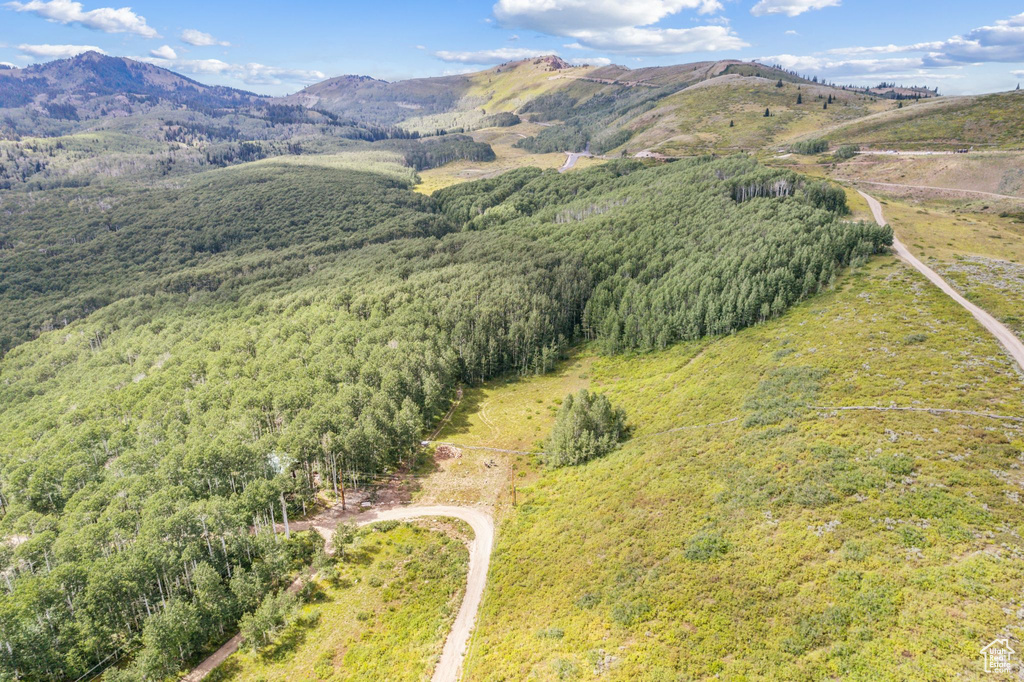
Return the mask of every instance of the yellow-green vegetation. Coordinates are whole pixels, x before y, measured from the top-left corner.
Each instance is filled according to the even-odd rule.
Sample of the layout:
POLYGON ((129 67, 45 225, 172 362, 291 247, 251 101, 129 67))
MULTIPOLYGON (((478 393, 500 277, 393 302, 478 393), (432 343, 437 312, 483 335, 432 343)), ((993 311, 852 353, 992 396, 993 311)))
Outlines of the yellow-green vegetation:
POLYGON ((792 679, 940 679, 977 674, 977 650, 998 634, 1021 626, 1017 612, 1024 575, 1020 562, 1022 424, 965 414, 887 411, 833 411, 837 406, 934 407, 1024 415, 1021 378, 993 340, 960 308, 908 267, 886 256, 839 280, 836 287, 775 320, 723 338, 685 343, 654 354, 596 359, 588 371, 591 387, 626 409, 637 432, 620 450, 586 465, 542 473, 537 483, 519 491, 519 506, 502 526, 479 624, 467 662, 466 679, 792 679))
POLYGON ((541 95, 563 87, 577 78, 586 77, 594 68, 587 66, 564 68, 554 71, 548 67, 547 61, 543 59, 535 59, 499 66, 492 69, 470 75, 471 84, 465 96, 466 100, 476 103, 488 113, 499 111, 514 111, 527 102, 541 95))
POLYGON ((922 149, 946 149, 969 146, 997 149, 1020 149, 1024 131, 1024 95, 1019 90, 989 95, 945 98, 921 101, 843 125, 827 131, 828 136, 838 141, 868 145, 875 148, 922 149))
POLYGON ((462 540, 472 537, 472 530, 462 522, 433 520, 428 526, 443 532, 435 532, 420 524, 382 522, 361 530, 346 551, 346 559, 325 567, 315 579, 315 590, 299 616, 268 646, 254 653, 236 652, 207 679, 218 681, 322 680, 429 680, 464 593, 469 554, 462 540))
POLYGON ((1024 217, 1021 213, 982 211, 977 201, 967 205, 962 202, 897 200, 889 198, 884 205, 885 213, 897 236, 917 255, 946 279, 966 297, 1006 324, 1019 335, 1024 335, 1024 245, 1024 217))
MULTIPOLYGON (((404 156, 396 151, 382 150, 360 150, 330 154, 287 156, 275 157, 250 164, 246 168, 265 166, 288 166, 369 172, 390 177, 411 184, 418 180, 416 172, 405 164, 404 156)), ((232 172, 229 168, 226 172, 232 172)))
POLYGON ((437 439, 472 446, 482 446, 521 450, 531 450, 539 447, 554 425, 556 414, 564 396, 587 386, 594 357, 585 354, 563 362, 552 372, 536 377, 508 377, 465 390, 462 402, 437 439))
POLYGON ((1024 266, 1018 263, 975 256, 957 257, 953 262, 945 262, 932 265, 935 269, 967 298, 1003 322, 1019 337, 1024 337, 1024 266))
POLYGON ((640 131, 624 145, 632 152, 647 149, 671 156, 703 153, 715 150, 760 149, 773 145, 783 146, 789 141, 804 135, 809 135, 827 125, 857 118, 896 106, 891 102, 876 99, 863 94, 820 85, 784 83, 783 87, 776 87, 777 81, 756 77, 726 75, 688 88, 661 100, 655 108, 633 120, 629 126, 640 131), (835 100, 824 109, 830 95, 835 100), (766 108, 772 115, 765 118, 766 108), (798 95, 803 103, 797 104, 798 95))
POLYGON ((960 255, 981 256, 1024 263, 1024 218, 1018 214, 985 212, 965 210, 960 202, 910 202, 889 198, 884 205, 885 216, 903 242, 919 256, 941 260, 948 260, 960 255))
MULTIPOLYGON (((490 128, 470 133, 474 140, 490 144, 496 156, 495 160, 488 162, 466 161, 457 161, 435 168, 419 172, 420 183, 414 188, 419 192, 427 194, 461 182, 494 177, 512 169, 529 166, 545 169, 557 169, 565 163, 566 157, 565 153, 532 154, 513 145, 520 140, 538 133, 544 127, 538 124, 525 122, 514 126, 499 128, 490 128)), ((583 168, 591 164, 582 163, 587 159, 580 159, 576 167, 583 168)))
POLYGON ((511 499, 511 485, 521 485, 534 479, 537 471, 531 465, 532 458, 522 454, 481 448, 533 452, 543 449, 543 440, 552 429, 558 409, 564 396, 588 385, 593 355, 574 356, 560 363, 553 371, 539 376, 519 377, 511 376, 464 390, 463 398, 451 418, 435 439, 456 445, 455 451, 441 449, 430 470, 422 472, 412 496, 417 503, 502 506, 511 499))

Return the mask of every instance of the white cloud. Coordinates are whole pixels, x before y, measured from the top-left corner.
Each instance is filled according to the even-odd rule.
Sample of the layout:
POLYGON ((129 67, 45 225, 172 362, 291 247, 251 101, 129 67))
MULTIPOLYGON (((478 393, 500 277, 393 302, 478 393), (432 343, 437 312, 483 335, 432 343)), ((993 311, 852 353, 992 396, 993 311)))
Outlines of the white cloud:
POLYGON ((570 63, 576 66, 609 66, 612 62, 610 59, 602 57, 581 57, 567 60, 570 63))
POLYGON ((104 50, 96 46, 88 45, 71 45, 65 44, 61 45, 47 44, 21 44, 17 47, 23 54, 33 57, 40 58, 55 59, 70 58, 86 52, 93 51, 97 52, 101 54, 106 54, 104 50))
POLYGON ((472 51, 454 51, 440 50, 433 53, 436 58, 446 62, 485 65, 532 58, 552 54, 550 50, 537 50, 522 48, 497 48, 499 49, 472 51))
POLYGON ((798 36, 800 35, 797 31, 793 30, 787 30, 784 35, 794 36, 798 36))
POLYGON ((229 42, 219 40, 212 35, 195 29, 186 29, 181 32, 180 37, 182 41, 190 45, 197 46, 230 46, 229 42))
POLYGON ((836 48, 827 51, 827 54, 844 55, 886 54, 890 54, 937 49, 944 43, 938 42, 931 42, 927 43, 920 43, 909 45, 896 45, 892 44, 883 46, 857 47, 836 48))
POLYGON ((12 68, 18 68, 16 65, 10 62, 2 61, 0 61, 0 66, 2 66, 12 68))
POLYGON ((168 45, 164 45, 150 51, 150 55, 153 57, 172 60, 177 58, 177 54, 174 49, 168 45))
POLYGON ((574 36, 578 41, 577 48, 587 48, 617 53, 656 55, 667 55, 694 52, 710 52, 740 49, 749 45, 733 33, 729 28, 721 26, 701 26, 687 29, 666 29, 629 27, 605 31, 579 31, 574 36))
POLYGON ((313 83, 326 79, 326 74, 316 70, 308 70, 269 66, 258 63, 234 64, 217 59, 168 59, 156 57, 135 58, 157 66, 184 73, 205 75, 218 74, 230 75, 249 85, 280 85, 286 83, 313 83))
POLYGON ((760 0, 750 11, 755 16, 761 16, 777 14, 784 14, 790 17, 795 17, 808 11, 841 5, 841 0, 760 0))
POLYGON ((129 33, 148 38, 159 37, 157 31, 148 25, 145 18, 135 13, 128 7, 116 9, 108 7, 85 11, 81 3, 68 0, 31 0, 27 2, 7 2, 6 7, 18 12, 30 12, 53 22, 64 24, 77 24, 92 29, 108 33, 129 33))
POLYGON ((1005 62, 1024 62, 1024 12, 1005 20, 997 21, 993 26, 984 26, 971 30, 964 36, 955 36, 935 46, 934 52, 929 55, 929 63, 939 66, 956 63, 1005 62))
POLYGON ((573 47, 620 53, 662 55, 701 51, 733 50, 749 46, 729 29, 727 23, 708 18, 709 25, 683 29, 654 27, 660 20, 685 10, 706 14, 721 11, 724 5, 718 0, 634 0, 627 2, 619 0, 500 0, 493 6, 494 14, 503 26, 528 29, 551 35, 576 39, 573 47))
POLYGON ((962 67, 990 63, 1024 63, 1024 13, 1016 15, 944 40, 898 45, 857 46, 831 49, 826 52, 807 56, 781 55, 762 58, 767 62, 780 64, 784 67, 821 76, 849 78, 877 74, 896 74, 900 77, 936 79, 963 78, 962 67))
POLYGON ((575 31, 584 29, 597 30, 651 25, 668 16, 689 8, 705 14, 722 10, 722 4, 717 0, 632 0, 626 3, 619 0, 500 0, 494 7, 494 14, 502 24, 518 26, 554 35, 570 35, 575 31))
POLYGON ((784 54, 760 58, 756 61, 767 64, 778 65, 788 70, 832 77, 847 76, 858 76, 896 71, 904 71, 921 68, 924 62, 920 57, 836 60, 817 56, 800 56, 784 54))

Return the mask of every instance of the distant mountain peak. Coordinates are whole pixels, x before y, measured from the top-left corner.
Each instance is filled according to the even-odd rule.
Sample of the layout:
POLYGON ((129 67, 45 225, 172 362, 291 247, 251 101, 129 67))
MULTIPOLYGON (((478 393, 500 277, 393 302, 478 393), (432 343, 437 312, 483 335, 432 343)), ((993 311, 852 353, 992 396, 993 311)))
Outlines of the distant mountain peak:
POLYGON ((571 68, 572 65, 556 55, 552 54, 541 57, 537 59, 537 62, 548 64, 552 69, 557 70, 571 68))

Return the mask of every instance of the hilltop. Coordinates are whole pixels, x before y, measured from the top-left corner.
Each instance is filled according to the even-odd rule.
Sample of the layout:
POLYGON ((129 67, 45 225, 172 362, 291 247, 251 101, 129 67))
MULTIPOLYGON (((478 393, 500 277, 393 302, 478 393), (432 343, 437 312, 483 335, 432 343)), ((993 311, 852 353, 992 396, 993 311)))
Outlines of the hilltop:
POLYGON ((129 97, 133 95, 166 98, 185 104, 224 107, 237 107, 265 99, 253 93, 223 86, 206 85, 166 69, 128 58, 107 56, 94 51, 89 51, 71 58, 19 68, 0 69, 0 108, 23 106, 32 103, 44 106, 49 103, 92 107, 98 98, 106 96, 129 97))

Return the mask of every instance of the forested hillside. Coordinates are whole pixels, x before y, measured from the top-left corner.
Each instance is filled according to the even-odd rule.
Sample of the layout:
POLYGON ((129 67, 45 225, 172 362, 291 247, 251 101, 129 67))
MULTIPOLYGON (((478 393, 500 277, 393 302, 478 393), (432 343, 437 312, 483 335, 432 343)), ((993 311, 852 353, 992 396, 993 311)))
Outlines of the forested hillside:
POLYGON ((844 265, 882 249, 892 238, 887 228, 844 222, 842 201, 825 189, 738 157, 698 159, 655 167, 625 161, 566 175, 529 169, 422 197, 398 173, 274 160, 105 195, 65 190, 11 203, 5 220, 4 295, 25 309, 0 321, 11 349, 0 363, 0 457, 1 535, 14 539, 0 548, 0 671, 43 679, 74 678, 119 649, 134 650, 154 615, 172 603, 181 615, 167 637, 147 636, 144 660, 175 667, 221 636, 219 627, 280 581, 308 549, 253 536, 248 531, 280 517, 282 499, 294 517, 310 505, 318 488, 361 485, 407 460, 423 429, 445 411, 456 386, 505 373, 544 373, 570 342, 595 337, 608 350, 660 348, 679 339, 727 333, 777 315, 829 282, 844 265), (240 594, 228 612, 212 609, 210 594, 240 594), (33 340, 28 332, 44 319, 54 327, 33 340), (249 589, 237 582, 239 574, 257 576, 249 589))

